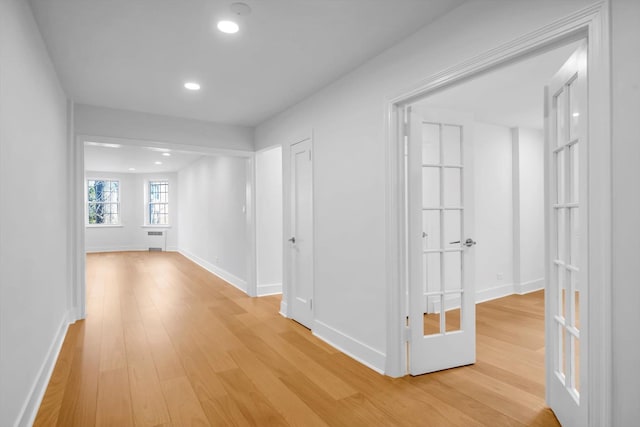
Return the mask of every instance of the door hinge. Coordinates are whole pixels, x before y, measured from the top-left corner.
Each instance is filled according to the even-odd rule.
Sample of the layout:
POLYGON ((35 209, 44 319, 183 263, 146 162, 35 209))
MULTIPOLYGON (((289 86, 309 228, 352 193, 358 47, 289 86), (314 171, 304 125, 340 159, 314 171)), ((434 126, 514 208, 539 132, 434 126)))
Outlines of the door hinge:
POLYGON ((403 330, 404 336, 402 341, 409 342, 411 341, 411 329, 409 326, 405 326, 403 330))
POLYGON ((308 153, 309 161, 313 160, 312 159, 312 151, 310 150, 308 151, 309 155, 308 153))
POLYGON ((313 301, 311 298, 309 301, 310 306, 310 310, 314 309, 313 308, 313 301))

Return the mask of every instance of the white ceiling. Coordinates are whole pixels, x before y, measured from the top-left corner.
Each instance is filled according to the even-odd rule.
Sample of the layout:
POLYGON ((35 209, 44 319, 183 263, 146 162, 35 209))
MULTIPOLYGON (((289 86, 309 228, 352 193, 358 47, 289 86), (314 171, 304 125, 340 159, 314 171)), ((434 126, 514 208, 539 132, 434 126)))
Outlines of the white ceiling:
POLYGON ((543 117, 544 87, 580 44, 576 42, 504 67, 437 93, 416 104, 429 107, 449 109, 473 113, 477 121, 511 127, 521 126, 536 129, 542 129, 544 125, 543 117))
POLYGON ((170 157, 163 156, 159 149, 151 147, 142 147, 122 145, 117 148, 111 148, 100 146, 85 145, 85 170, 99 172, 138 173, 175 172, 183 168, 197 160, 203 156, 203 154, 171 150, 164 150, 170 152, 170 157), (156 160, 163 163, 160 165, 155 165, 156 160), (135 171, 130 171, 129 168, 135 168, 135 171))
POLYGON ((226 123, 253 126, 303 99, 462 3, 464 0, 244 0, 253 10, 250 15, 237 18, 242 30, 233 36, 221 33, 214 28, 218 19, 231 16, 229 7, 233 0, 30 0, 37 21, 65 89, 70 97, 80 103, 226 123), (187 80, 197 80, 202 86, 201 92, 189 92, 182 87, 187 80))

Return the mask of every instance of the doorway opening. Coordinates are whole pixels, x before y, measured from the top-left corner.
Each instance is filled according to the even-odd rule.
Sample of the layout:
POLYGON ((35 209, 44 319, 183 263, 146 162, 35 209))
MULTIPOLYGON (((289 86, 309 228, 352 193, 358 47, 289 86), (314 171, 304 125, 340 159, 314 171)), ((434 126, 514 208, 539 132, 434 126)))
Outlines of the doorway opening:
MULTIPOLYGON (((406 105, 405 110, 407 148, 405 166, 408 283, 407 304, 411 340, 409 344, 409 373, 417 375, 476 363, 500 368, 507 365, 501 355, 511 352, 514 359, 528 362, 527 378, 543 388, 536 394, 542 406, 545 398, 545 355, 552 360, 553 377, 549 386, 556 396, 555 407, 561 420, 578 420, 584 418, 584 398, 581 406, 580 384, 585 383, 580 336, 582 329, 578 302, 589 294, 579 288, 585 281, 585 265, 578 255, 585 250, 579 236, 585 236, 586 211, 580 208, 587 180, 579 173, 586 161, 577 149, 585 151, 586 89, 586 55, 583 41, 578 41, 499 69, 406 105), (547 290, 529 299, 529 307, 519 305, 508 295, 525 294, 529 290, 547 290), (551 324, 548 345, 544 347, 545 325, 551 324), (475 304, 503 297, 502 304, 475 304), (521 330, 509 329, 519 323, 521 330)), ((509 369, 518 373, 517 364, 509 369)))
MULTIPOLYGON (((389 309, 390 328, 388 334, 387 372, 396 377, 410 371, 414 374, 472 363, 475 357, 475 309, 475 289, 466 286, 471 274, 466 269, 473 264, 474 237, 466 234, 469 229, 463 213, 469 207, 466 177, 449 171, 450 181, 456 183, 461 203, 444 202, 432 206, 439 216, 440 247, 424 248, 423 207, 422 198, 430 195, 421 190, 438 176, 440 180, 431 194, 445 198, 445 169, 465 170, 467 151, 458 150, 462 164, 446 162, 442 153, 436 163, 422 163, 421 139, 411 138, 421 120, 416 120, 413 105, 448 88, 568 44, 582 40, 588 53, 576 55, 547 84, 545 112, 546 125, 545 144, 545 283, 547 287, 545 302, 545 334, 547 346, 545 350, 545 400, 564 425, 596 425, 609 417, 606 404, 610 396, 609 369, 601 363, 610 356, 606 344, 610 339, 610 324, 607 320, 610 297, 606 284, 611 261, 606 254, 586 250, 608 242, 607 232, 611 218, 603 206, 610 206, 610 191, 606 185, 593 185, 595 178, 608 180, 610 172, 610 140, 607 132, 610 124, 607 119, 608 64, 602 28, 606 26, 606 11, 597 5, 573 16, 439 73, 389 103, 388 223, 389 309), (416 263, 415 249, 427 253, 431 249, 440 256, 440 285, 437 291, 426 296, 421 282, 415 283, 427 269, 419 256, 416 263), (439 319, 439 335, 424 336, 424 314, 429 301, 425 297, 439 299, 444 319, 439 319), (446 318, 448 303, 456 298, 461 301, 461 329, 447 334, 446 318), (451 366, 429 366, 436 358, 445 364, 450 355, 458 356, 460 347, 471 348, 471 359, 451 366), (575 128, 584 133, 574 138, 566 127, 571 126, 572 106, 582 102, 579 114, 584 124, 575 128), (572 265, 571 246, 577 239, 582 269, 572 265), (432 179, 425 179, 422 173, 423 166, 431 168, 432 179), (456 229, 460 238, 448 240, 444 235, 456 229), (572 237, 572 224, 579 224, 578 239, 572 237), (451 286, 441 280, 442 276, 459 280, 451 286), (465 327, 465 313, 473 317, 472 326, 465 327), (412 366, 425 360, 431 360, 416 372, 412 366), (579 312, 582 330, 577 332, 575 315, 579 312), (578 93, 580 88, 585 91, 572 101, 570 92, 578 93), (579 311, 573 297, 579 288, 579 311), (451 214, 445 220, 444 211, 457 211, 459 215, 451 214), (441 261, 446 257, 453 259, 453 269, 449 271, 452 262, 441 261), (578 374, 580 393, 575 394, 578 374), (580 361, 568 359, 577 356, 578 345, 580 361), (574 79, 576 75, 583 76, 582 83, 574 79), (570 149, 578 141, 579 151, 570 149), (453 223, 457 226, 449 229, 445 222, 453 223), (574 212, 578 218, 566 220, 574 212), (579 201, 571 199, 580 192, 579 201), (579 191, 570 187, 577 182, 579 191), (590 116, 604 120, 588 120, 590 116)), ((459 137, 450 137, 453 146, 465 144, 464 123, 443 119, 434 121, 441 133, 445 125, 453 136, 457 125, 459 137)))
POLYGON ((77 256, 76 260, 77 284, 74 297, 78 308, 78 319, 86 318, 86 254, 92 252, 159 251, 178 252, 231 285, 252 296, 256 293, 254 153, 240 152, 166 143, 79 135, 76 139, 74 182, 77 256))
MULTIPOLYGON (((412 338, 409 344, 409 372, 414 375, 477 363, 482 369, 509 370, 530 387, 542 408, 545 396, 545 287, 549 289, 545 275, 545 101, 544 90, 554 76, 583 44, 580 40, 504 67, 420 99, 407 106, 408 127, 405 182, 407 198, 407 245, 409 277, 408 309, 412 338), (417 314, 421 314, 422 325, 415 325, 417 314)), ((562 363, 564 368, 571 362, 575 377, 579 378, 579 352, 575 351, 571 359, 562 363)), ((579 245, 579 225, 574 220, 570 242, 575 250, 579 245)), ((579 117, 571 117, 577 129, 579 117)), ((577 287, 572 292, 578 302, 577 287)), ((579 396, 579 387, 573 390, 579 396)))

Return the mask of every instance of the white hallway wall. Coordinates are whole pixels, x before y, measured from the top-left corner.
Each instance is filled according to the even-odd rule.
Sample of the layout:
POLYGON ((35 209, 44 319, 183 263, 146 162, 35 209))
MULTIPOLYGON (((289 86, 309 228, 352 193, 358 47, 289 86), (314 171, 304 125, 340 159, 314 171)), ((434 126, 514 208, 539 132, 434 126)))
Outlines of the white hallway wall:
POLYGON ((0 3, 0 294, 0 426, 30 425, 52 368, 69 320, 70 249, 68 240, 69 222, 68 152, 67 99, 60 85, 26 0, 5 0, 0 3))
POLYGON ((281 292, 282 288, 283 245, 282 178, 282 147, 276 147, 271 149, 256 153, 256 239, 257 261, 257 291, 258 295, 281 292))
POLYGON ((249 270, 248 262, 247 219, 245 212, 246 198, 247 160, 242 158, 214 156, 206 156, 178 172, 178 185, 180 197, 178 202, 179 220, 178 248, 181 253, 246 292, 249 270))
POLYGON ((385 108, 387 100, 435 73, 541 27, 585 5, 583 1, 522 2, 478 1, 467 3, 393 47, 299 104, 262 124, 256 130, 256 145, 258 149, 284 144, 284 158, 289 154, 287 145, 313 130, 315 155, 314 166, 315 228, 323 232, 315 234, 315 300, 316 333, 330 340, 343 343, 351 354, 380 370, 384 369, 386 345, 386 332, 385 205, 385 108))
POLYGON ((166 233, 166 248, 170 251, 176 251, 178 242, 178 208, 179 190, 177 182, 177 173, 149 174, 98 172, 86 171, 85 175, 86 179, 96 178, 111 179, 116 179, 120 180, 121 212, 121 227, 86 227, 85 234, 85 251, 90 252, 149 250, 147 231, 162 231, 166 233), (169 207, 170 227, 143 227, 145 220, 145 201, 146 181, 153 180, 169 180, 169 207))
POLYGON ((634 426, 640 418, 640 370, 637 365, 640 358, 640 311, 638 307, 640 300, 640 252, 638 244, 640 240, 640 192, 638 188, 640 181, 640 140, 637 125, 640 114, 640 31, 640 2, 636 0, 612 0, 612 92, 613 110, 612 114, 613 160, 612 166, 613 176, 613 231, 612 235, 613 249, 613 362, 613 405, 614 427, 634 426))
POLYGON ((476 298, 478 302, 515 293, 523 293, 544 288, 544 136, 541 130, 522 128, 510 128, 476 121, 474 135, 475 228, 475 240, 479 243, 474 248, 476 252, 476 298))
POLYGON ((518 262, 519 278, 514 278, 517 292, 528 291, 544 287, 545 272, 544 245, 544 134, 542 130, 519 128, 514 130, 517 134, 518 155, 514 162, 518 162, 517 175, 517 180, 519 184, 518 199, 513 202, 518 204, 519 218, 519 258, 518 262))
POLYGON ((474 236, 465 236, 463 238, 471 237, 479 243, 475 246, 475 260, 476 300, 481 301, 513 293, 513 226, 512 169, 512 141, 510 128, 477 122, 474 127, 474 159, 475 225, 474 236))

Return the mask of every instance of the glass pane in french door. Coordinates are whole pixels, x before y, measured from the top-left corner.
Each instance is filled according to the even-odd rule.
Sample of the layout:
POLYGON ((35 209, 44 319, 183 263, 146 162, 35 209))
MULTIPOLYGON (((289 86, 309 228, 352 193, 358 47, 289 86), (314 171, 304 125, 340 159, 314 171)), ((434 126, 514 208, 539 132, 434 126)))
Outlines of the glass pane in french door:
POLYGON ((423 267, 423 286, 425 301, 424 327, 423 332, 425 336, 452 332, 460 329, 462 314, 462 245, 464 210, 462 203, 462 179, 464 168, 462 161, 462 134, 461 127, 437 123, 424 123, 423 128, 422 151, 423 267))
POLYGON ((579 178, 579 134, 577 130, 580 113, 572 103, 576 101, 571 90, 572 78, 555 96, 553 101, 556 129, 555 135, 556 143, 552 153, 555 169, 555 184, 552 188, 555 193, 551 199, 556 201, 553 207, 555 220, 553 226, 554 237, 556 241, 554 259, 555 277, 558 293, 554 302, 555 312, 554 320, 556 325, 558 348, 556 353, 554 370, 566 388, 576 401, 579 401, 579 376, 580 368, 579 349, 580 335, 579 262, 579 248, 580 236, 578 184, 579 178))

